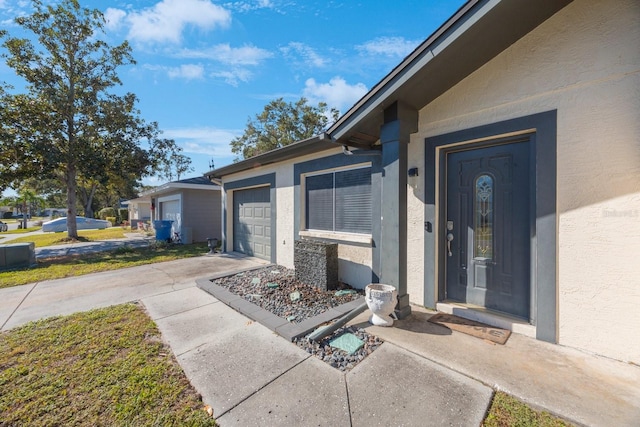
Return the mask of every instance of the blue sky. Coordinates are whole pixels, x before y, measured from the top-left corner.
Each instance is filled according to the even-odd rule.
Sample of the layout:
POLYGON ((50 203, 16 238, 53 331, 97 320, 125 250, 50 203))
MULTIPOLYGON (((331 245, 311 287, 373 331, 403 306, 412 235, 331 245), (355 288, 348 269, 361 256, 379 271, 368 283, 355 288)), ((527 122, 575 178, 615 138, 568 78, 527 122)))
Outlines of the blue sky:
MULTIPOLYGON (((463 0, 350 1, 252 0, 232 2, 208 0, 80 0, 81 6, 100 9, 107 19, 106 38, 113 46, 129 39, 137 65, 119 68, 124 90, 135 93, 140 100, 138 106, 145 120, 158 122, 164 137, 174 139, 192 159, 195 171, 188 176, 198 176, 209 170, 210 160, 218 167, 231 163, 235 157, 228 146, 231 139, 242 134, 248 119, 254 117, 271 100, 281 97, 294 102, 304 95, 313 105, 321 101, 344 112, 435 30, 463 4, 463 0)), ((17 36, 23 36, 12 20, 18 15, 30 13, 30 2, 22 0, 0 0, 0 27, 17 36)), ((2 62, 0 66, 0 80, 20 86, 12 70, 2 62)), ((146 184, 160 184, 155 178, 145 179, 146 184)))

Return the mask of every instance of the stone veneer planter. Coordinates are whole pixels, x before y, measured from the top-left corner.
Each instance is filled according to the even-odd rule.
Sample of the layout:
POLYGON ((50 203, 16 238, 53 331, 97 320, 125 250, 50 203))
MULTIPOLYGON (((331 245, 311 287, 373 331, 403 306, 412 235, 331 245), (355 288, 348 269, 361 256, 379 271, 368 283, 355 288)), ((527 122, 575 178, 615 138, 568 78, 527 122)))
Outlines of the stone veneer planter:
POLYGON ((338 244, 334 243, 329 243, 313 240, 296 240, 294 247, 294 263, 296 279, 300 281, 317 287, 324 290, 334 290, 338 288, 338 244))

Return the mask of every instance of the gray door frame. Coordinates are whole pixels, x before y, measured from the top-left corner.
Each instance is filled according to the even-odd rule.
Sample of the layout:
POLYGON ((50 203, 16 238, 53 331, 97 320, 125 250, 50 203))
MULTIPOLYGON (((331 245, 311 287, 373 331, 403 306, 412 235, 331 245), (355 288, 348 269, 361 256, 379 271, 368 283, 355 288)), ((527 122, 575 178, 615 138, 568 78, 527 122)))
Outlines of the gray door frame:
POLYGON ((557 165, 557 110, 550 111, 458 131, 425 139, 425 259, 424 278, 425 288, 424 306, 434 309, 437 302, 444 298, 444 255, 445 237, 442 232, 444 228, 443 183, 440 174, 444 169, 445 153, 448 148, 465 144, 494 143, 504 138, 526 135, 530 140, 532 152, 531 160, 534 164, 535 176, 532 180, 535 210, 533 218, 535 232, 531 240, 531 255, 534 260, 531 265, 532 287, 533 291, 532 298, 531 322, 536 328, 536 338, 542 340, 556 343, 558 340, 557 238, 557 204, 556 199, 557 165))

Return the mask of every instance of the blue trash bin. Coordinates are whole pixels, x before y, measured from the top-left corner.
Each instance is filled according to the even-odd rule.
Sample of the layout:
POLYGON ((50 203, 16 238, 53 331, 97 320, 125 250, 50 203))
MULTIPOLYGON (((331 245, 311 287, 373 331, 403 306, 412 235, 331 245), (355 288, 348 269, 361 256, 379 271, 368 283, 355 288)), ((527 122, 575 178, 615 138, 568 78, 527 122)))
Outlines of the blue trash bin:
POLYGON ((153 222, 156 235, 156 241, 169 241, 171 236, 171 230, 173 221, 169 220, 155 220, 153 222))

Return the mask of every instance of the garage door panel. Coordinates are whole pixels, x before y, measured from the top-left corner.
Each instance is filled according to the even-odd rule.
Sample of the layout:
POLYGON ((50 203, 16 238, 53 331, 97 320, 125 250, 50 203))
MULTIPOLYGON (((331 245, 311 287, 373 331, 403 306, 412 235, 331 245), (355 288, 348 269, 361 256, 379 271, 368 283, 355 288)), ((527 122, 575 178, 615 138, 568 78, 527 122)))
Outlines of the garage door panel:
POLYGON ((259 257, 268 260, 271 258, 271 231, 270 214, 271 210, 270 199, 270 187, 259 188, 235 191, 233 196, 234 204, 233 222, 234 226, 234 251, 242 252, 248 255, 259 257))

